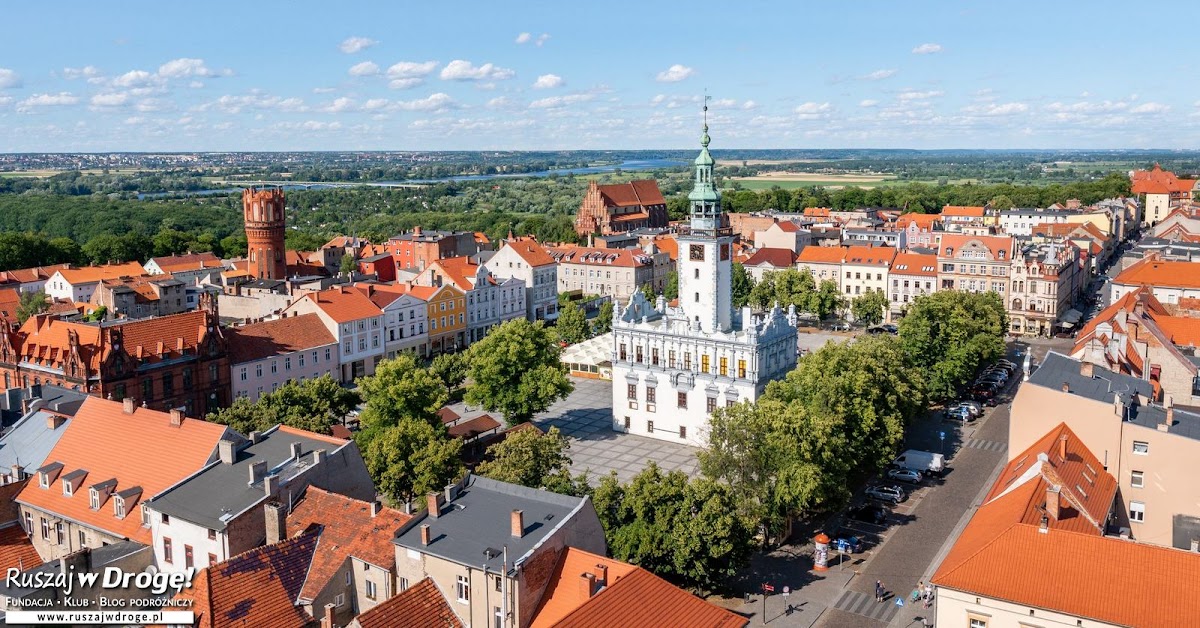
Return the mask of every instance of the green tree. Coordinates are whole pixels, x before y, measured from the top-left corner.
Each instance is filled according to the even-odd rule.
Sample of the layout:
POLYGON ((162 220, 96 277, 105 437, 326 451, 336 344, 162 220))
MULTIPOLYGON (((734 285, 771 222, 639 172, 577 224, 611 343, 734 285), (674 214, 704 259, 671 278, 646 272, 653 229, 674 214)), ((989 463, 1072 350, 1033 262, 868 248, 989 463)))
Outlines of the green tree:
POLYGON ((899 323, 899 337, 907 362, 927 378, 929 396, 935 400, 945 400, 952 397, 969 382, 980 366, 1004 355, 1008 321, 1003 302, 995 292, 973 293, 948 290, 917 298, 909 307, 906 315, 899 323))
POLYGON ((19 323, 22 324, 30 317, 46 311, 49 307, 50 303, 48 298, 44 290, 39 290, 34 292, 23 291, 19 293, 18 302, 16 313, 19 323))
POLYGON ((462 445, 462 440, 447 438, 444 428, 417 418, 402 418, 395 424, 381 429, 368 438, 359 433, 359 442, 367 468, 379 490, 395 505, 408 503, 430 492, 436 492, 461 477, 463 466, 459 456, 462 445))
POLYGON ((444 385, 448 397, 452 397, 455 390, 461 386, 466 379, 468 367, 468 362, 464 353, 457 353, 449 354, 443 353, 435 357, 431 362, 428 371, 444 385))
POLYGON ((568 454, 570 443, 556 427, 551 427, 549 432, 543 434, 538 428, 522 429, 510 432, 503 441, 488 448, 486 461, 477 466, 476 473, 500 481, 514 483, 533 488, 541 488, 565 494, 576 494, 569 468, 571 460, 568 454))
POLYGON ((748 303, 755 284, 753 278, 741 263, 734 262, 732 265, 732 299, 734 307, 740 308, 748 303))
POLYGON ((81 247, 73 240, 67 237, 57 237, 50 240, 47 244, 49 257, 46 261, 52 264, 65 263, 78 264, 82 262, 84 256, 81 247))
POLYGON ((759 309, 767 309, 773 307, 776 302, 784 309, 793 304, 800 311, 810 311, 816 286, 812 276, 808 270, 791 268, 780 271, 766 271, 761 281, 753 285, 748 296, 748 302, 759 309))
POLYGON ((381 361, 374 375, 359 379, 359 386, 365 406, 359 420, 365 432, 394 426, 404 419, 412 419, 440 425, 436 413, 448 400, 447 386, 427 369, 419 367, 411 354, 403 352, 394 359, 381 361))
POLYGON ((607 300, 601 304, 598 314, 594 322, 594 335, 599 335, 606 334, 612 331, 612 323, 614 306, 611 300, 607 300))
POLYGON ((826 280, 821 282, 816 291, 812 294, 809 306, 806 311, 813 313, 823 320, 835 315, 845 308, 846 302, 835 281, 826 280))
POLYGON ((210 422, 226 425, 245 436, 254 431, 262 432, 277 424, 275 410, 262 402, 251 402, 248 398, 239 397, 229 406, 207 415, 206 420, 210 422))
POLYGON ((851 301, 851 311, 856 321, 866 325, 875 325, 883 321, 884 310, 890 306, 887 297, 882 291, 873 291, 869 291, 851 301))
POLYGON ((107 307, 102 304, 90 313, 84 316, 82 320, 89 322, 99 322, 104 321, 108 313, 107 307))
POLYGON ((154 256, 168 256, 186 252, 191 241, 189 234, 174 229, 164 228, 157 233, 152 239, 154 256))
POLYGON ((651 283, 644 283, 639 289, 648 302, 655 303, 657 295, 651 283))
POLYGON ((559 311, 559 317, 556 322, 556 328, 560 339, 569 344, 574 344, 590 338, 588 323, 584 311, 574 302, 570 302, 559 311))
POLYGON ((1009 196, 1001 194, 994 197, 987 203, 992 209, 1006 210, 1016 206, 1009 196))
POLYGON ((360 400, 355 391, 344 388, 327 375, 302 382, 289 382, 275 391, 265 395, 254 403, 245 398, 236 399, 232 405, 209 414, 207 420, 229 426, 240 433, 247 434, 252 431, 265 431, 278 424, 328 435, 331 426, 342 421, 360 400))
POLYGON ((341 259, 340 266, 340 273, 349 278, 357 269, 357 261, 353 254, 347 254, 341 259))
POLYGON ((560 348, 552 333, 541 323, 531 323, 525 319, 514 319, 495 328, 481 341, 472 346, 468 352, 470 364, 469 373, 471 381, 466 393, 466 401, 492 411, 500 411, 511 426, 528 420, 571 392, 573 387, 566 374, 566 368, 560 361, 560 348))
POLYGON ((669 301, 677 299, 679 295, 679 282, 678 271, 672 270, 667 275, 664 290, 664 297, 669 301))

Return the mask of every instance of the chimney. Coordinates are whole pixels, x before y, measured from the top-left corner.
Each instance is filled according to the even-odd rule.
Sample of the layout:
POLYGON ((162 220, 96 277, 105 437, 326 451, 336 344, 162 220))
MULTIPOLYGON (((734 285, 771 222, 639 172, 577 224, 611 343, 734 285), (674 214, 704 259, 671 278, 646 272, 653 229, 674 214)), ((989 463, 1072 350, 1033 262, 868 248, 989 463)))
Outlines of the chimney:
POLYGON ((184 418, 184 414, 182 410, 178 409, 172 409, 169 411, 170 419, 170 425, 176 427, 180 427, 182 424, 184 418))
POLYGON ((1174 422, 1174 408, 1170 406, 1166 406, 1165 413, 1164 422, 1157 425, 1157 430, 1164 432, 1168 432, 1173 424, 1174 422))
POLYGON ((265 496, 270 497, 275 495, 279 489, 280 480, 279 475, 270 475, 264 478, 263 486, 265 496))
POLYGON ((122 402, 123 404, 123 412, 126 414, 133 414, 136 408, 136 403, 134 398, 130 397, 125 397, 122 402))
POLYGON ((54 414, 47 414, 47 429, 51 430, 55 430, 65 422, 65 418, 60 415, 54 414))
POLYGON ((268 501, 264 507, 266 539, 266 544, 270 545, 278 542, 286 538, 287 511, 282 503, 274 501, 268 501))
POLYGON ((429 524, 424 522, 421 526, 421 545, 429 545, 429 524))
POLYGON ((291 458, 298 460, 302 454, 302 442, 292 442, 290 448, 291 458))
POLYGON ((16 482, 24 479, 24 474, 22 468, 19 464, 12 464, 10 470, 11 482, 16 482))
POLYGON ((457 496, 457 488, 458 488, 456 484, 451 484, 446 486, 444 490, 445 502, 447 504, 451 503, 457 496))
POLYGON ((580 576, 579 584, 580 590, 580 593, 585 600, 591 598, 595 590, 595 576, 590 573, 585 573, 580 576))
POLYGON ((326 451, 323 449, 319 449, 312 452, 312 461, 314 465, 318 465, 324 462, 326 455, 326 451))
POLYGON ((439 499, 439 494, 430 492, 432 493, 427 494, 427 509, 429 516, 436 519, 440 516, 439 499))
POLYGON ((1080 375, 1086 378, 1092 378, 1094 375, 1094 366, 1091 362, 1085 361, 1080 361, 1080 375))
POLYGON ((1060 435, 1059 442, 1059 456, 1061 460, 1065 461, 1067 457, 1066 449, 1068 438, 1067 434, 1063 433, 1065 434, 1060 435))
POLYGON ((223 464, 228 465, 232 465, 236 458, 235 442, 223 439, 218 442, 219 461, 223 464))
POLYGON ((607 575, 607 565, 603 564, 597 564, 595 568, 596 570, 596 581, 599 586, 607 586, 608 582, 607 575))
POLYGON ((324 614, 321 620, 321 628, 336 628, 334 621, 335 605, 332 603, 327 603, 324 608, 324 614))
POLYGON ((1070 388, 1068 383, 1064 381, 1061 386, 1062 392, 1066 393, 1070 392, 1070 388))
POLYGON ((1048 533, 1048 518, 1046 515, 1042 515, 1039 526, 1039 532, 1044 534, 1048 533))
POLYGON ((371 502, 370 507, 370 512, 372 518, 376 517, 381 511, 381 503, 377 500, 371 502))
POLYGON ((1114 414, 1122 420, 1125 420, 1125 406, 1119 394, 1114 394, 1114 414))
POLYGON ((256 444, 260 442, 262 436, 261 432, 257 431, 250 431, 249 438, 252 444, 256 444))
POLYGON ((262 481, 266 470, 266 461, 258 461, 251 464, 249 468, 249 483, 252 484, 262 481))
POLYGON ((524 532, 523 511, 519 509, 514 509, 511 513, 511 535, 515 538, 522 538, 524 532))
POLYGON ((1049 485, 1046 490, 1046 505, 1045 509, 1048 517, 1058 520, 1060 515, 1059 508, 1060 487, 1056 485, 1049 485))

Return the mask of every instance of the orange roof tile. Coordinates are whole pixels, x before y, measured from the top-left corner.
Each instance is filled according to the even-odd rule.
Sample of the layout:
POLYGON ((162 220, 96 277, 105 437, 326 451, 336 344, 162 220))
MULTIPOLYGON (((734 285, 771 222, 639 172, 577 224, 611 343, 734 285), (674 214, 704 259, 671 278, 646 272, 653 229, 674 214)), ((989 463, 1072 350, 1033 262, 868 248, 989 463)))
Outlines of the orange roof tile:
POLYGON ((773 223, 773 226, 778 227, 782 231, 789 233, 796 233, 800 231, 800 227, 795 223, 791 221, 781 221, 773 223))
POLYGON ((25 531, 19 524, 13 522, 0 528, 0 570, 17 569, 24 571, 32 569, 42 564, 42 560, 25 531))
POLYGON ((901 252, 897 254, 893 261, 891 269, 891 274, 935 277, 937 273, 937 255, 901 252))
POLYGON ((465 294, 449 283, 440 287, 426 286, 411 286, 408 291, 412 295, 422 300, 427 302, 434 299, 444 292, 451 292, 452 296, 459 297, 465 294))
MULTIPOLYGON (((590 599, 555 624, 556 628, 596 628, 613 625, 613 618, 619 617, 621 626, 628 628, 659 628, 665 626, 685 626, 699 628, 739 628, 749 625, 747 618, 698 598, 644 569, 636 568, 633 572, 601 590, 590 599)), ((567 585, 578 586, 577 575, 567 574, 567 585)))
POLYGON ((197 628, 302 628, 311 624, 311 619, 295 605, 321 535, 314 531, 270 545, 255 548, 219 564, 201 569, 196 576, 191 590, 185 590, 179 597, 193 600, 197 628))
POLYGON ((355 618, 361 628, 391 628, 401 626, 408 628, 462 628, 463 624, 450 608, 443 595, 430 578, 426 577, 419 582, 355 618))
POLYGON ((1154 256, 1149 256, 1128 267, 1112 280, 1114 284, 1135 285, 1144 285, 1154 287, 1188 288, 1193 289, 1200 288, 1200 263, 1181 261, 1163 261, 1154 256))
POLYGON ((299 595, 306 600, 314 600, 344 565, 349 556, 390 571, 395 569, 395 548, 392 541, 400 527, 413 517, 391 508, 381 507, 377 514, 372 515, 372 504, 311 486, 288 517, 287 526, 289 536, 298 535, 314 526, 320 527, 321 537, 312 558, 312 563, 299 595))
POLYGON ((678 243, 674 236, 667 235, 665 236, 656 236, 653 241, 656 247, 662 252, 666 252, 672 261, 678 260, 678 243))
POLYGON ((804 208, 803 215, 807 217, 827 217, 831 216, 832 210, 831 208, 808 207, 810 208, 804 208))
POLYGON ((961 206, 945 205, 942 209, 941 216, 968 217, 984 217, 985 208, 982 206, 961 206))
POLYGON ((1014 245, 1013 237, 1001 236, 980 236, 948 233, 940 236, 938 257, 950 257, 957 254, 963 247, 968 245, 972 242, 977 242, 985 247, 989 252, 993 261, 1008 261, 1011 259, 1014 245), (946 248, 951 248, 953 253, 948 256, 945 253, 946 248), (1004 251, 1004 256, 1001 260, 1000 251, 1004 251))
POLYGON ((1133 194, 1183 194, 1191 192, 1195 188, 1196 180, 1179 179, 1174 173, 1162 169, 1160 165, 1156 163, 1153 169, 1149 171, 1135 171, 1133 174, 1131 190, 1133 194))
POLYGON ((775 268, 787 268, 793 266, 797 258, 796 253, 789 249, 764 247, 758 250, 742 264, 746 266, 751 266, 766 265, 775 268))
POLYGON ((1177 316, 1157 316, 1153 319, 1172 343, 1178 346, 1200 346, 1200 318, 1177 316))
POLYGON ((902 229, 907 228, 909 224, 914 223, 919 227, 925 229, 932 229, 933 225, 941 221, 941 216, 938 214, 927 214, 911 212, 901 215, 896 222, 896 226, 902 229))
POLYGON ((160 269, 167 273, 205 268, 220 268, 221 260, 214 254, 210 252, 205 252, 150 258, 160 269))
POLYGON ((17 314, 17 309, 20 302, 20 291, 16 288, 2 288, 0 291, 0 318, 6 319, 15 326, 19 321, 17 314))
POLYGON ((5 271, 0 271, 0 284, 9 283, 29 283, 48 280, 52 276, 59 270, 69 268, 70 264, 60 264, 20 269, 13 269, 5 271))
POLYGON ((458 438, 471 438, 485 432, 499 428, 501 424, 489 415, 484 414, 459 424, 448 427, 448 432, 451 437, 458 438))
POLYGON ((230 363, 235 364, 257 360, 272 356, 328 345, 336 344, 336 340, 316 314, 305 314, 281 319, 267 321, 228 329, 230 340, 229 345, 230 363))
POLYGON ((639 249, 617 249, 598 247, 577 247, 556 247, 547 250, 548 254, 560 264, 573 264, 596 265, 632 268, 653 265, 653 258, 639 249))
POLYGON ((855 246, 847 247, 843 264, 886 266, 890 265, 893 261, 896 255, 896 249, 884 246, 855 246))
POLYGON ((620 184, 601 185, 597 186, 608 207, 644 206, 664 205, 665 201, 659 189, 656 181, 652 179, 638 180, 620 184))
MULTIPOLYGON (((161 358, 177 357, 180 355, 179 346, 182 341, 182 348, 195 354, 208 337, 208 317, 206 312, 201 309, 172 315, 136 320, 105 328, 111 334, 113 329, 119 329, 123 337, 123 345, 120 350, 136 357, 140 348, 143 354, 158 359, 158 345, 164 346, 161 358)), ((214 328, 212 333, 224 334, 219 328, 214 328)))
POLYGON ((339 324, 383 315, 382 311, 362 291, 342 287, 307 294, 303 297, 314 303, 332 319, 339 324))
POLYGON ((549 265, 555 263, 554 258, 550 256, 543 246, 534 238, 530 236, 513 238, 506 241, 506 246, 512 247, 514 252, 520 256, 525 262, 534 267, 549 265))
POLYGON ((98 373, 102 358, 101 330, 100 325, 69 322, 64 321, 53 315, 36 315, 27 319, 17 332, 12 345, 22 361, 54 368, 61 368, 69 355, 70 349, 69 337, 74 333, 80 348, 80 357, 92 374, 98 373))
POLYGON ((472 257, 463 256, 463 257, 444 258, 431 262, 425 272, 435 268, 446 278, 462 291, 467 292, 474 289, 474 285, 470 279, 476 276, 480 264, 472 257))
POLYGON ((637 570, 636 566, 568 546, 560 558, 540 603, 534 614, 530 628, 547 628, 554 625, 588 601, 577 582, 581 574, 588 573, 597 574, 596 567, 600 565, 606 566, 608 581, 605 586, 614 584, 637 570))
POLYGON ((84 489, 115 479, 114 493, 140 487, 140 495, 125 499, 126 516, 122 519, 115 517, 112 497, 105 499, 98 510, 91 509, 89 490, 76 491, 69 497, 63 494, 61 483, 56 481, 47 489, 41 488, 33 481, 16 497, 19 502, 125 538, 148 544, 152 542, 150 529, 142 526, 139 510, 140 502, 153 496, 201 469, 215 453, 218 442, 227 430, 225 426, 194 419, 184 419, 180 426, 172 426, 169 414, 139 407, 131 414, 125 414, 122 403, 88 396, 46 458, 47 464, 61 463, 63 475, 82 469, 88 471, 82 485, 84 489))
POLYGON ((803 266, 807 263, 836 264, 841 264, 846 254, 846 248, 842 247, 805 246, 800 252, 797 258, 797 265, 803 266))
POLYGON ((128 263, 85 267, 79 268, 61 269, 57 271, 68 283, 75 285, 99 282, 101 280, 124 276, 131 277, 143 276, 147 274, 142 266, 136 262, 126 262, 128 263))

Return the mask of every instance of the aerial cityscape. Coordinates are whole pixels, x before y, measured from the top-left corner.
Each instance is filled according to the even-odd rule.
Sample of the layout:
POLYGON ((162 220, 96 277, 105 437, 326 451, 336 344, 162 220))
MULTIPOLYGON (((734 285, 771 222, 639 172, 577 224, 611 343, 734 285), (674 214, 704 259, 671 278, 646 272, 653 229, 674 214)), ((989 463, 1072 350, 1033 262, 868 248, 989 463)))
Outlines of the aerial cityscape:
POLYGON ((1187 79, 1197 73, 1187 32, 1145 40, 1122 30, 1130 9, 1113 4, 883 5, 698 4, 332 5, 305 3, 178 6, 12 4, 0 55, 0 612, 5 626, 134 626, 276 628, 1200 627, 1200 95, 1187 79))

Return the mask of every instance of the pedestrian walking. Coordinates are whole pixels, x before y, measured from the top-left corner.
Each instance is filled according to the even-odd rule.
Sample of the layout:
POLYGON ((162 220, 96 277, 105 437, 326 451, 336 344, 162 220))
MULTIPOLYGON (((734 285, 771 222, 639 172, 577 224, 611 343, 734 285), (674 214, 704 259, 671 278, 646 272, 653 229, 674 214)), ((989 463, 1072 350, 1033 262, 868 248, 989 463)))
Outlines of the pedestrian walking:
POLYGON ((875 594, 877 602, 884 602, 884 589, 882 584, 880 580, 877 580, 875 587, 875 594))
POLYGON ((934 593, 932 585, 926 587, 924 597, 923 608, 929 608, 931 605, 934 593))

